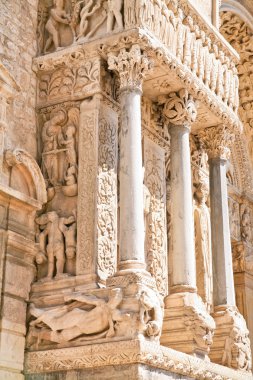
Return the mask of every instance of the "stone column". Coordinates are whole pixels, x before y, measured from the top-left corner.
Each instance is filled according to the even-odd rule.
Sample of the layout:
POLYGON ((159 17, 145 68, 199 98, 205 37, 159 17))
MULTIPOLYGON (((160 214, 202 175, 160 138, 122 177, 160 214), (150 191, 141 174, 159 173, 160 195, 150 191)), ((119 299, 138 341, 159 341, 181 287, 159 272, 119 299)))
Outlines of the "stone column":
POLYGON ((216 127, 211 127, 206 129, 199 134, 207 151, 209 159, 210 183, 211 217, 212 241, 213 273, 213 287, 214 311, 213 315, 216 323, 216 329, 214 337, 214 343, 211 350, 210 356, 213 361, 233 368, 250 370, 250 363, 251 358, 249 336, 245 320, 238 310, 235 303, 235 297, 232 258, 230 236, 226 171, 226 165, 230 155, 230 149, 235 137, 234 132, 224 125, 220 125, 216 127), (242 361, 239 359, 240 355, 246 358, 242 361))
POLYGON ((120 270, 134 270, 145 269, 144 244, 144 222, 143 199, 143 180, 142 157, 141 132, 141 105, 142 83, 143 79, 151 64, 147 57, 142 54, 139 45, 133 45, 129 52, 123 48, 118 55, 109 54, 108 60, 109 68, 117 72, 120 79, 121 128, 120 135, 120 230, 119 234, 120 260, 120 270))
POLYGON ((161 299, 157 290, 156 281, 146 269, 144 250, 144 215, 143 198, 144 186, 143 182, 142 155, 141 114, 141 105, 142 83, 144 76, 151 67, 151 62, 138 45, 134 45, 129 49, 121 49, 117 56, 113 53, 108 53, 108 61, 109 69, 114 71, 118 74, 120 81, 120 92, 121 122, 119 138, 120 142, 120 171, 119 175, 120 185, 120 211, 119 251, 120 255, 119 270, 115 275, 107 279, 106 284, 108 288, 112 287, 121 288, 123 295, 121 306, 121 312, 131 312, 132 318, 126 322, 124 333, 126 338, 139 338, 139 336, 159 340, 162 328, 163 314, 161 299), (143 311, 146 306, 146 312, 150 319, 148 323, 143 317, 143 311))
POLYGON ((204 357, 208 354, 212 340, 212 335, 214 327, 214 323, 212 319, 208 314, 202 301, 196 292, 196 267, 194 245, 194 227, 192 201, 191 168, 189 138, 191 123, 195 121, 197 113, 195 104, 192 98, 184 88, 177 93, 171 93, 165 102, 163 112, 170 126, 171 144, 171 226, 171 256, 170 261, 171 265, 170 290, 170 294, 165 300, 165 318, 162 339, 163 344, 184 352, 204 357))

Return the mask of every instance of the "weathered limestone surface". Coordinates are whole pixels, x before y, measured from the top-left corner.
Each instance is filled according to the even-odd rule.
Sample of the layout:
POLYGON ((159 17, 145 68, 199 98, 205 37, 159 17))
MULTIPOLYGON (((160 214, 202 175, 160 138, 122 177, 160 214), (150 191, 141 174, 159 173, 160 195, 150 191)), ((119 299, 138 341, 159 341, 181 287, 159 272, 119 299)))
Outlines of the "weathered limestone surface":
POLYGON ((1 1, 0 14, 0 60, 10 72, 16 81, 21 90, 13 100, 12 104, 8 109, 8 133, 6 136, 6 148, 13 149, 17 147, 25 149, 35 157, 37 156, 36 137, 36 116, 35 112, 36 96, 36 77, 32 70, 32 60, 36 53, 37 48, 36 35, 37 12, 38 0, 22 1, 1 1))
POLYGON ((219 18, 219 0, 50 0, 10 1, 0 0, 0 320, 0 379, 34 380, 107 379, 172 379, 251 380, 252 359, 249 338, 252 334, 253 243, 252 98, 252 32, 241 4, 237 9, 234 0, 222 3, 225 11, 219 18))

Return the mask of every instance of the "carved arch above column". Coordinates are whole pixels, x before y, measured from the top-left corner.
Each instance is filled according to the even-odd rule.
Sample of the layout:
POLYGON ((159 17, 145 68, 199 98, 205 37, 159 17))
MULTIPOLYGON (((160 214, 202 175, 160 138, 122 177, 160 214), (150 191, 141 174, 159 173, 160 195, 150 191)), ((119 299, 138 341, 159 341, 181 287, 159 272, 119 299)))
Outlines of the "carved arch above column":
POLYGON ((33 157, 26 151, 22 149, 17 149, 13 150, 9 150, 5 151, 5 160, 8 166, 17 169, 17 173, 22 175, 25 183, 28 190, 28 195, 34 198, 42 204, 47 203, 47 194, 45 182, 43 176, 39 167, 37 163, 33 157))

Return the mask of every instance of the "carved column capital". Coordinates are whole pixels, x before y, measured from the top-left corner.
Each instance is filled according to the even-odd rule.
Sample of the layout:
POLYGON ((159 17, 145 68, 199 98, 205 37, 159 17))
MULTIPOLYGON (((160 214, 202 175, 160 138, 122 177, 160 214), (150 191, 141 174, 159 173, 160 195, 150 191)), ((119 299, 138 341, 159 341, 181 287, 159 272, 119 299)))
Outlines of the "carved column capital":
POLYGON ((142 86, 143 80, 149 70, 151 70, 153 63, 141 50, 140 46, 136 44, 129 49, 124 48, 120 50, 119 54, 117 55, 112 52, 108 54, 108 63, 109 69, 117 72, 119 76, 120 80, 120 87, 121 91, 127 89, 136 89, 142 91, 142 86))
POLYGON ((203 143, 208 155, 209 159, 218 158, 225 160, 228 160, 231 152, 230 149, 234 142, 235 138, 235 133, 230 129, 226 126, 222 125, 217 125, 219 126, 211 127, 207 128, 199 132, 199 136, 203 143))
POLYGON ((160 98, 160 102, 164 103, 163 113, 166 119, 173 125, 190 127, 191 124, 196 120, 197 114, 197 109, 196 104, 191 94, 185 89, 181 89, 180 91, 171 93, 166 97, 160 98))

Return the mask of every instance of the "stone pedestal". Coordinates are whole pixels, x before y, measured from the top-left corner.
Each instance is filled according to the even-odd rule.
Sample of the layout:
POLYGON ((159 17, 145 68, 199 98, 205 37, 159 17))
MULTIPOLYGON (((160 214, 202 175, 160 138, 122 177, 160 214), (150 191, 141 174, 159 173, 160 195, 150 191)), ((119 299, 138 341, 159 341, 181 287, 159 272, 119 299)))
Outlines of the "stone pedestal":
POLYGON ((245 320, 236 307, 219 306, 215 308, 213 315, 216 325, 213 345, 211 350, 210 357, 213 362, 239 370, 247 371, 251 371, 251 354, 249 334, 245 320))
POLYGON ((171 94, 165 102, 163 113, 170 124, 171 146, 171 237, 171 260, 170 293, 165 299, 165 314, 161 342, 167 346, 172 347, 181 351, 204 357, 208 355, 212 341, 212 336, 214 327, 214 323, 212 319, 208 314, 203 302, 196 292, 196 264, 195 259, 194 244, 191 173, 189 140, 190 126, 196 117, 196 111, 195 104, 191 96, 183 88, 180 92, 171 94))
POLYGON ((163 330, 161 340, 161 344, 198 357, 208 359, 208 355, 213 341, 213 333, 215 326, 215 324, 212 317, 207 313, 206 308, 200 296, 195 293, 183 292, 181 293, 171 294, 170 296, 166 297, 163 330))

